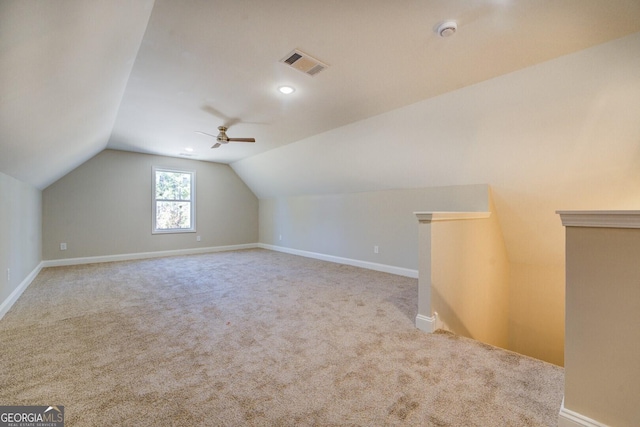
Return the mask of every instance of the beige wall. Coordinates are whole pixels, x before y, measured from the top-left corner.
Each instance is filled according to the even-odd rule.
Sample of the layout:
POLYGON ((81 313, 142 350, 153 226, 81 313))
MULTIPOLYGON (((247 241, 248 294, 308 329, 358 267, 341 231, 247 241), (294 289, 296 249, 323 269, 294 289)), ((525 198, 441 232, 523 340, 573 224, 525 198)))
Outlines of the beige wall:
POLYGON ((542 265, 515 263, 511 263, 510 267, 509 326, 509 349, 524 354, 562 366, 564 365, 565 299, 565 275, 564 264, 558 265, 542 265))
POLYGON ((283 247, 404 268, 418 270, 418 225, 413 212, 429 210, 474 211, 484 211, 488 209, 488 187, 484 185, 440 187, 312 196, 305 196, 260 200, 260 242, 283 247), (379 246, 379 253, 375 254, 373 250, 374 246, 379 246))
POLYGON ((566 319, 565 408, 607 425, 622 427, 640 426, 640 229, 566 227, 566 274, 567 280, 566 319))
POLYGON ((59 180, 43 191, 43 256, 45 260, 211 247, 258 242, 258 200, 228 165, 112 150, 105 150, 59 180), (152 183, 152 166, 161 166, 196 170, 196 233, 162 234, 151 234, 152 183), (60 242, 67 243, 67 251, 60 251, 60 242), (201 242, 196 242, 196 236, 201 236, 201 242))
POLYGON ((439 320, 445 324, 445 328, 459 335, 468 337, 503 348, 508 348, 509 324, 509 264, 502 234, 495 211, 491 202, 491 217, 484 219, 479 219, 432 222, 431 263, 431 302, 432 310, 438 313, 439 320))
POLYGON ((36 268, 42 259, 41 242, 41 191, 0 172, 0 307, 8 297, 36 268), (6 273, 10 268, 10 279, 6 273))

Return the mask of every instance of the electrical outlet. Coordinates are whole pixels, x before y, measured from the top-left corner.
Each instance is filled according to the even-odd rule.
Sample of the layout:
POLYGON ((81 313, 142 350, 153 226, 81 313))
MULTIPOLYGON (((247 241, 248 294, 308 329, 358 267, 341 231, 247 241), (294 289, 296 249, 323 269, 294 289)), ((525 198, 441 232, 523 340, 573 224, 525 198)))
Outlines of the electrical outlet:
POLYGON ((374 246, 374 253, 377 254, 379 253, 379 248, 376 244, 376 246, 374 246))
POLYGON ((65 243, 60 243, 60 250, 62 251, 67 250, 67 244, 65 243))
POLYGON ((280 233, 279 237, 279 241, 282 241, 282 236, 280 233))
POLYGON ((196 238, 197 242, 200 242, 201 240, 201 236, 197 236, 196 238))

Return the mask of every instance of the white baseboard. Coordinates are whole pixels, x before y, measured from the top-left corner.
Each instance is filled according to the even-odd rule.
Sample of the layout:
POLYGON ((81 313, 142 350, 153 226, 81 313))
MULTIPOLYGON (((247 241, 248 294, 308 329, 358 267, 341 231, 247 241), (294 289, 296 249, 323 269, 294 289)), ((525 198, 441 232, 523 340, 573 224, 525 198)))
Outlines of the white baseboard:
POLYGON ((0 318, 1 320, 4 316, 11 308, 31 283, 37 276, 44 266, 42 261, 36 267, 14 290, 0 305, 0 318))
POLYGON ((237 250, 260 248, 313 258, 326 261, 349 265, 418 279, 418 271, 414 270, 374 263, 299 250, 259 243, 244 244, 163 251, 98 256, 49 260, 42 261, 16 289, 11 293, 7 299, 0 304, 0 319, 5 315, 39 273, 42 268, 49 267, 68 266, 85 264, 133 260, 172 256, 177 256, 237 250))
POLYGON ((256 246, 261 248, 315 259, 358 267, 398 275, 413 278, 418 278, 418 270, 415 270, 387 265, 347 258, 301 250, 279 246, 261 243, 256 246))
POLYGON ((50 260, 43 261, 43 267, 49 267, 66 266, 96 263, 133 260, 172 256, 190 255, 197 254, 248 249, 253 249, 259 247, 256 243, 245 244, 211 247, 174 250, 125 254, 87 257, 50 260))
POLYGON ((608 427, 607 425, 599 422, 583 415, 565 408, 564 403, 564 399, 563 397, 561 408, 559 413, 558 422, 558 427, 608 427))
POLYGON ((138 253, 113 255, 89 257, 48 260, 41 261, 38 265, 0 305, 0 320, 6 314, 43 268, 50 267, 66 266, 96 263, 144 259, 160 257, 196 254, 249 249, 253 249, 258 247, 255 242, 250 244, 245 244, 200 248, 138 253))
POLYGON ((437 319, 436 316, 430 317, 418 314, 415 321, 416 325, 416 328, 425 332, 430 333, 435 332, 437 319))

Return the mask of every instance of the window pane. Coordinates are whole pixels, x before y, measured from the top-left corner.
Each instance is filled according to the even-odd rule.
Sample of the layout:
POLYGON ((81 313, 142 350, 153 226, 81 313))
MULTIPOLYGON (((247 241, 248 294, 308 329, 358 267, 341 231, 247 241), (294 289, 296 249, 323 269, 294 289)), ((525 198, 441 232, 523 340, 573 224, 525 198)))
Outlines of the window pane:
POLYGON ((196 213, 195 208, 195 187, 196 181, 195 171, 165 169, 153 166, 153 173, 154 189, 153 187, 154 209, 152 221, 152 233, 166 233, 195 232, 196 213))
POLYGON ((170 202, 158 201, 156 204, 156 229, 160 230, 179 229, 187 229, 191 228, 191 211, 190 202, 170 202))
POLYGON ((156 171, 156 199, 175 200, 190 200, 191 182, 191 174, 187 173, 160 171, 156 171))

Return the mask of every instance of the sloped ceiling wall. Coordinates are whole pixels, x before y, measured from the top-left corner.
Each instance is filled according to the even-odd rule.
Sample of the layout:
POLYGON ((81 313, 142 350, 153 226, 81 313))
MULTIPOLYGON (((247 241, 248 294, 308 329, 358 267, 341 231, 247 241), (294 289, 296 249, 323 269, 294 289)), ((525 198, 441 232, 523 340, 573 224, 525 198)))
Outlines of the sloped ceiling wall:
POLYGON ((0 16, 4 18, 0 27, 0 125, 2 140, 1 171, 39 188, 44 188, 105 148, 111 134, 121 100, 154 4, 153 0, 128 1, 118 0, 100 2, 79 0, 42 1, 1 0, 0 5, 0 16))
POLYGON ((511 263, 562 265, 564 258, 564 231, 555 211, 559 209, 640 209, 640 32, 630 36, 367 119, 234 163, 232 167, 260 198, 309 194, 343 193, 386 189, 488 183, 492 188, 511 263))

